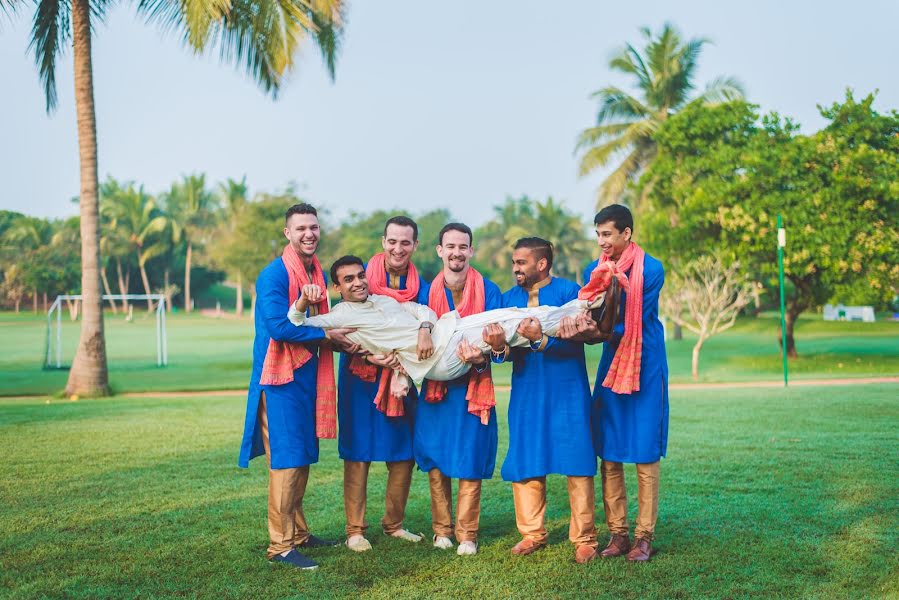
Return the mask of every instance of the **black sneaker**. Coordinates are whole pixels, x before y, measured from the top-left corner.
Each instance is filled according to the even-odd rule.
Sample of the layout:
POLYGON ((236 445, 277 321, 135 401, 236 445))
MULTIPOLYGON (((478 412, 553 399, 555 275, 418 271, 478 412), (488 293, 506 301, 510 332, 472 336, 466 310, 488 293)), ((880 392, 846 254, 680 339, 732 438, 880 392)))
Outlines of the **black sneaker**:
POLYGON ((308 538, 303 543, 298 545, 297 547, 312 549, 324 547, 334 547, 340 545, 340 541, 322 539, 314 535, 310 534, 308 538))
POLYGON ((274 563, 283 563, 304 570, 314 570, 318 568, 318 564, 294 549, 292 549, 286 556, 277 555, 270 560, 274 563))

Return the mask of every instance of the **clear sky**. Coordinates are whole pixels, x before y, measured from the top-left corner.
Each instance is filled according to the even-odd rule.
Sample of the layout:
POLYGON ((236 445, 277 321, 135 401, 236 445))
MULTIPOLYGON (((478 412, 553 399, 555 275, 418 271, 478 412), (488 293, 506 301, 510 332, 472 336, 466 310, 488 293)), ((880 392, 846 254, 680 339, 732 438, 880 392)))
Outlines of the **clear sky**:
MULTIPOLYGON (((205 172, 211 181, 246 175, 251 191, 279 191, 293 180, 307 199, 341 217, 349 212, 398 207, 412 211, 447 206, 457 218, 476 225, 491 217, 491 207, 510 195, 553 196, 589 220, 600 175, 579 181, 573 147, 577 132, 593 123, 597 105, 588 95, 604 85, 628 83, 608 70, 608 58, 627 41, 639 43, 638 27, 672 21, 686 37, 709 37, 713 42, 700 56, 699 85, 721 74, 741 79, 751 101, 796 118, 808 133, 823 125, 815 104, 841 100, 847 85, 861 95, 879 88, 878 110, 899 108, 899 34, 899 3, 892 0, 712 2, 539 2, 527 0, 441 2, 358 0, 350 5, 346 36, 334 84, 329 81, 314 45, 306 46, 302 61, 276 101, 264 96, 244 73, 212 56, 194 57, 177 39, 139 21, 130 4, 116 6, 94 36, 94 77, 98 127, 100 175, 142 182, 150 192, 160 192, 183 173, 205 172)), ((70 51, 58 66, 59 110, 47 116, 34 62, 27 50, 31 7, 10 21, 0 16, 0 173, 3 181, 0 208, 42 216, 66 216, 78 212, 69 199, 78 194, 78 162, 70 51)))

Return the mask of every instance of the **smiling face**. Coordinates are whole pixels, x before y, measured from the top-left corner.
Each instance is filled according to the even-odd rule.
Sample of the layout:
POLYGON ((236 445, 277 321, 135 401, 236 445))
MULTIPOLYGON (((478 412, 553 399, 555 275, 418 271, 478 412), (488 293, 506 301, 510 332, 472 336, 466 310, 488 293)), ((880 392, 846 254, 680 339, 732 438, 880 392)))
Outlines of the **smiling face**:
POLYGON ((382 245, 385 255, 387 268, 392 272, 401 273, 405 273, 407 269, 412 255, 418 247, 418 241, 414 240, 414 231, 412 227, 394 224, 393 223, 387 226, 385 234, 382 238, 382 245))
POLYGON ((471 240, 468 234, 457 230, 450 230, 443 234, 441 245, 437 245, 437 254, 442 259, 445 269, 455 273, 460 273, 466 269, 473 254, 473 248, 471 245, 471 240))
POLYGON ((284 230, 284 235, 300 257, 310 259, 315 254, 320 238, 320 228, 317 217, 312 214, 292 214, 286 222, 284 230))
POLYGON ((595 226, 598 243, 602 251, 603 255, 607 256, 613 260, 618 260, 623 252, 630 244, 632 232, 630 227, 625 227, 623 231, 619 231, 616 227, 614 221, 606 221, 595 226))
POLYGON ((361 265, 354 264, 339 267, 336 272, 337 276, 333 284, 338 290, 344 301, 351 302, 364 302, 369 297, 369 288, 364 269, 361 265))
POLYGON ((537 253, 531 248, 518 248, 513 251, 512 258, 512 263, 513 273, 517 285, 524 288, 529 289, 536 283, 540 282, 548 276, 548 271, 547 260, 544 258, 537 259, 537 253))

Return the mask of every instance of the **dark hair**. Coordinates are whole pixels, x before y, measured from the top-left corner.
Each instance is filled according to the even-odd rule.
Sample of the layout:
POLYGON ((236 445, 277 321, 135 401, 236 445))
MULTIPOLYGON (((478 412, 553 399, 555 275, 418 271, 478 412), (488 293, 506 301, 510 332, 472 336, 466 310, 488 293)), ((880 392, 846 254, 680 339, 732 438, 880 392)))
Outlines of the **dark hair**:
POLYGON ((411 227, 413 231, 413 241, 418 241, 418 227, 416 222, 407 216, 401 215, 390 217, 385 224, 383 235, 386 237, 387 230, 390 225, 395 225, 403 227, 411 227))
POLYGON ((614 226, 619 232, 623 232, 625 228, 630 228, 633 233, 633 217, 631 212, 627 207, 617 204, 612 204, 600 210, 595 216, 593 224, 598 225, 608 222, 613 222, 614 226))
POLYGON ((518 240, 514 245, 513 249, 527 248, 532 250, 535 254, 538 260, 545 258, 547 261, 547 269, 551 268, 553 263, 553 244, 547 240, 537 237, 525 237, 518 240))
POLYGON ((457 231, 469 235, 469 245, 473 245, 473 234, 471 228, 464 224, 456 222, 452 222, 445 225, 440 231, 438 235, 438 245, 442 245, 444 234, 450 231, 457 231))
POLYGON ((364 264, 361 258, 353 255, 346 255, 339 258, 331 265, 329 272, 332 284, 337 284, 337 272, 340 267, 351 265, 358 265, 364 268, 364 264))
POLYGON ((310 214, 317 217, 317 210, 311 205, 303 202, 301 203, 295 204, 286 210, 285 217, 285 222, 288 221, 291 216, 295 214, 310 214))

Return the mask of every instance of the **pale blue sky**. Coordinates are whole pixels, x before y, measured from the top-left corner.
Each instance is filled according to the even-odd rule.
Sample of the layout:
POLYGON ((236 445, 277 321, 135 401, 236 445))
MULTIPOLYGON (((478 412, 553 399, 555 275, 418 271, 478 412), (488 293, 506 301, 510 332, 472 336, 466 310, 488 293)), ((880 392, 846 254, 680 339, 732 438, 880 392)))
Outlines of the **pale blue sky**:
MULTIPOLYGON (((491 216, 491 207, 509 195, 554 196, 589 221, 599 176, 579 181, 573 146, 578 131, 594 122, 596 106, 588 94, 604 85, 628 83, 608 71, 608 57, 626 41, 639 42, 637 28, 672 20, 687 37, 706 36, 715 42, 702 53, 699 84, 724 73, 742 80, 752 101, 796 118, 807 132, 822 126, 815 105, 840 100, 848 85, 860 95, 879 88, 878 109, 899 108, 899 79, 895 62, 899 54, 899 1, 622 2, 594 2, 358 0, 350 6, 346 38, 333 85, 326 76, 316 48, 308 46, 300 66, 275 102, 263 95, 242 71, 220 63, 216 56, 194 57, 175 38, 139 21, 130 6, 117 6, 93 38, 100 175, 142 181, 151 192, 160 192, 182 173, 205 172, 212 181, 246 175, 252 191, 276 191, 295 180, 306 198, 340 216, 352 210, 399 207, 414 211, 448 206, 456 217, 476 226, 491 216)), ((0 25, 0 79, 4 84, 0 122, 0 207, 42 216, 66 216, 77 212, 69 199, 78 193, 78 167, 70 52, 58 66, 59 110, 47 117, 33 59, 26 51, 31 11, 0 25)))

